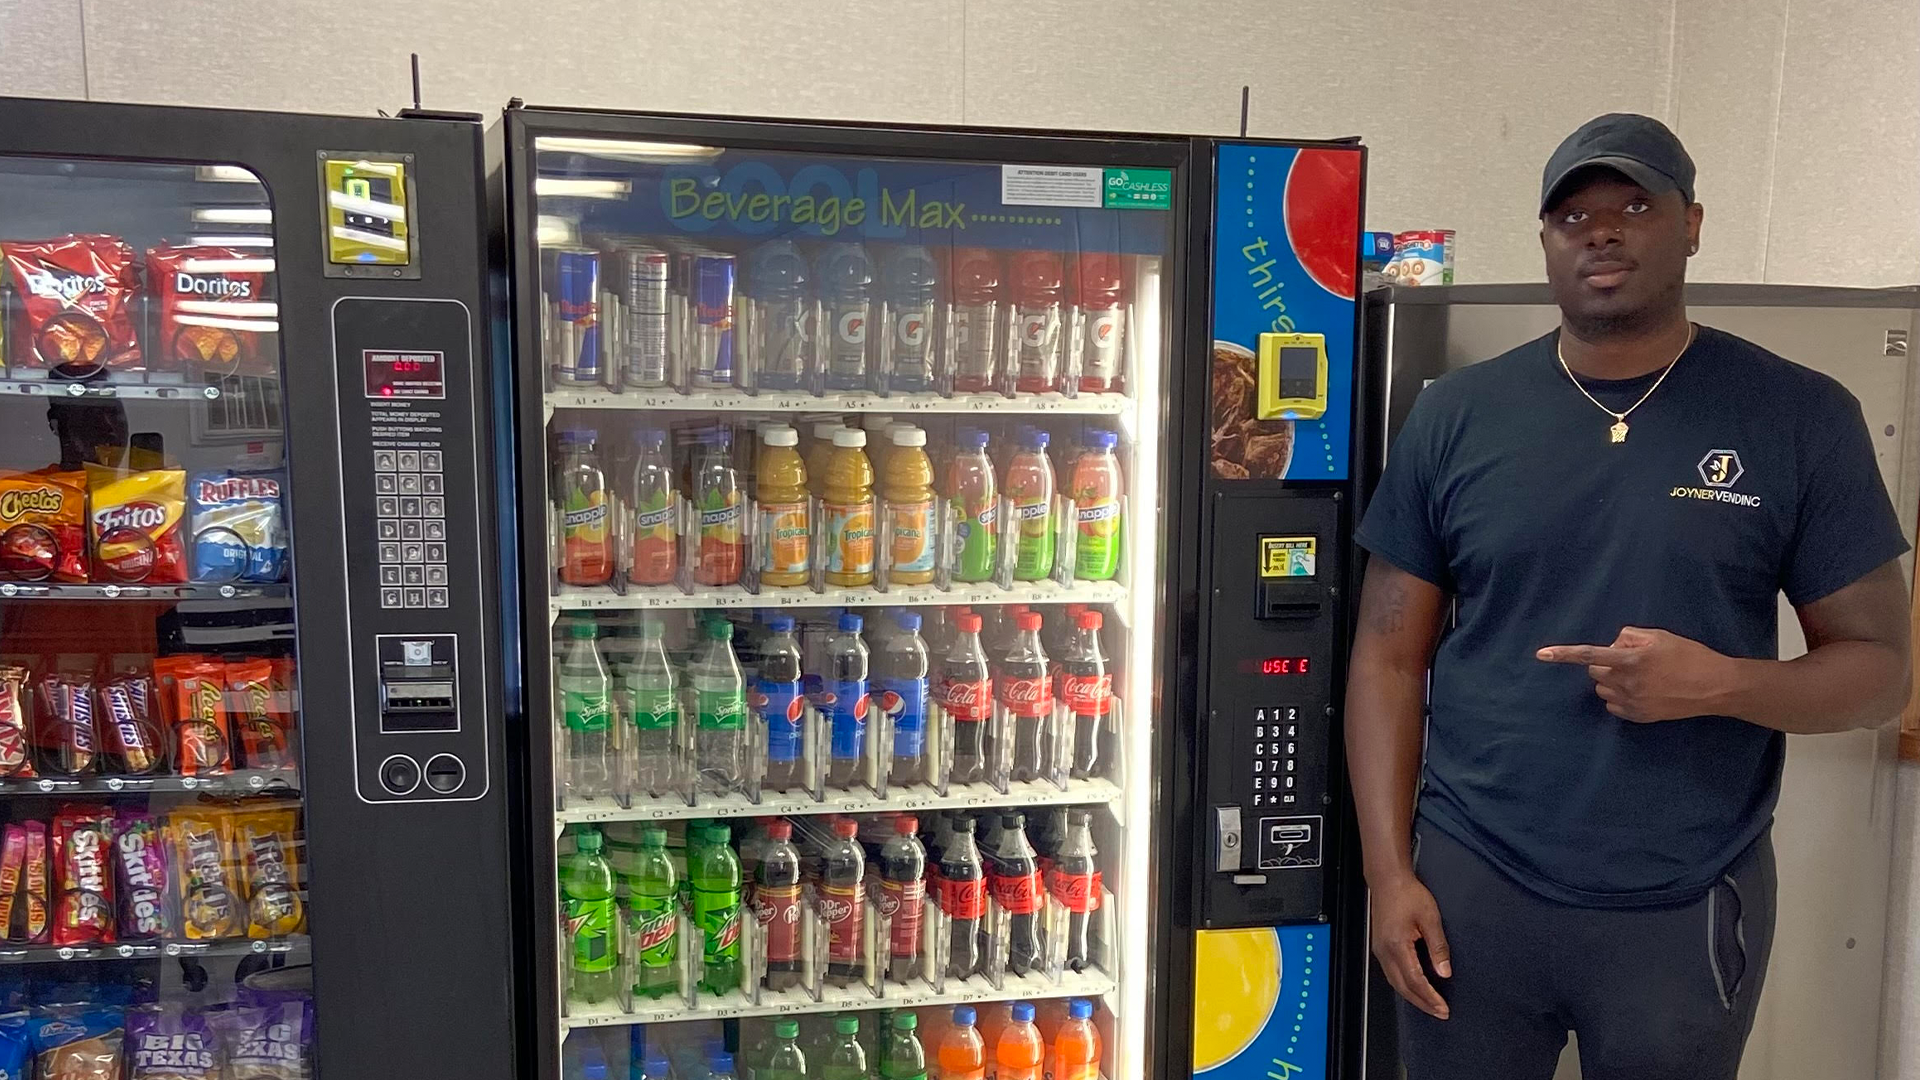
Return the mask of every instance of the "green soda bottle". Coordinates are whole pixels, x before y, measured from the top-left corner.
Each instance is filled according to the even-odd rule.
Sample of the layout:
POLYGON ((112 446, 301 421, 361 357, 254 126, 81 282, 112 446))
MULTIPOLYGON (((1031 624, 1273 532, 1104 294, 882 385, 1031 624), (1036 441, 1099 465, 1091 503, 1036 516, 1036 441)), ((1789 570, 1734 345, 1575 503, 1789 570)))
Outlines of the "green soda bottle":
POLYGON ((891 1029, 881 1054, 880 1075, 884 1080, 925 1080, 927 1073, 924 1050, 916 1032, 917 1016, 908 1010, 893 1015, 891 1029))
POLYGON ((742 873, 738 858, 729 843, 730 831, 725 825, 713 825, 705 830, 704 842, 692 864, 689 875, 693 884, 693 918, 704 934, 703 957, 705 971, 700 983, 702 990, 718 995, 740 990, 742 873))
POLYGON ((603 839, 597 828, 583 827, 575 833, 575 852, 564 860, 559 869, 560 886, 570 944, 569 995, 579 1002, 595 1003, 612 998, 617 992, 619 952, 615 928, 615 883, 612 868, 602 853, 603 839))
POLYGON ((629 924, 635 959, 634 994, 639 997, 660 998, 678 990, 678 874, 665 848, 666 834, 663 828, 651 827, 642 830, 640 843, 628 881, 629 924))
POLYGON ((820 1071, 820 1080, 869 1080, 866 1055, 858 1040, 859 1017, 850 1015, 843 1015, 835 1020, 835 1037, 828 1049, 826 1060, 820 1071))
POLYGON ((807 1073, 805 1056, 798 1044, 799 1026, 797 1021, 789 1019, 775 1022, 773 1030, 773 1040, 766 1058, 757 1070, 755 1080, 806 1080, 807 1073))
POLYGON ((993 465, 985 450, 989 439, 985 432, 965 428, 958 433, 954 456, 950 464, 947 489, 954 526, 953 578, 963 582, 977 582, 992 579, 997 563, 997 532, 998 490, 993 465))

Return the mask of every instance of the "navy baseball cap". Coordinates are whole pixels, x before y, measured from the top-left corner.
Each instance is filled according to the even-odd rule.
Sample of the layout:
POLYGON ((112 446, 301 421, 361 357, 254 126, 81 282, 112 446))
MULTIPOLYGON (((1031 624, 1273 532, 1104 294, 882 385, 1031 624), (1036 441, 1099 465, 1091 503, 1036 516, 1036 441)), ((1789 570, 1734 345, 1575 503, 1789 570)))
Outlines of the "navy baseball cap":
POLYGON ((1543 171, 1540 212, 1543 216, 1561 194, 1561 187, 1578 171, 1592 166, 1615 170, 1654 195, 1677 189, 1689 205, 1694 201, 1695 165, 1676 136, 1661 121, 1638 114, 1614 113, 1593 118, 1567 137, 1552 154, 1543 171))

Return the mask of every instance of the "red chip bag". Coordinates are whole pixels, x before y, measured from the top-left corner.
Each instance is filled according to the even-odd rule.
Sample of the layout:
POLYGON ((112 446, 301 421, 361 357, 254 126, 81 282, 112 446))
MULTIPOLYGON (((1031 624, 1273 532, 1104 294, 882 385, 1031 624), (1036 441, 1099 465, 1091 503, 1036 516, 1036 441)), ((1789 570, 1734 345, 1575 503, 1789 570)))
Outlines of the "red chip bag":
POLYGON ((83 583, 88 580, 86 495, 84 473, 0 473, 0 580, 83 583))
POLYGON ((57 893, 52 939, 54 945, 69 946, 107 944, 115 942, 115 918, 112 859, 113 811, 102 806, 70 806, 56 815, 53 825, 54 855, 57 874, 57 893))
POLYGON ((135 584, 183 583, 188 579, 181 526, 186 510, 186 472, 166 469, 129 473, 101 466, 87 466, 90 503, 94 577, 96 581, 135 584))
POLYGON ((28 242, 0 242, 0 254, 18 297, 14 324, 9 333, 9 359, 14 366, 39 369, 65 368, 69 374, 86 375, 103 368, 128 368, 140 365, 141 355, 132 313, 139 289, 133 250, 122 238, 105 235, 70 235, 51 240, 28 242))
POLYGON ((266 272, 272 261, 220 247, 177 247, 162 245, 147 251, 148 281, 159 310, 152 366, 169 370, 205 370, 223 373, 254 365, 261 353, 261 336, 275 325, 265 298, 266 272))

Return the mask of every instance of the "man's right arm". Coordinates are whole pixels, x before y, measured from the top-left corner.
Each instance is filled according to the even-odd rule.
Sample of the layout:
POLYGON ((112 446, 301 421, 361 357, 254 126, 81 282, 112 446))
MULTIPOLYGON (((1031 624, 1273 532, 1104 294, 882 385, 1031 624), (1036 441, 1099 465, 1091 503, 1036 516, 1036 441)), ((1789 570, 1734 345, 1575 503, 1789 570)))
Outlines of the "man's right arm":
POLYGON ((1370 560, 1364 580, 1359 621, 1349 672, 1345 722, 1348 765, 1360 827, 1365 874, 1371 894, 1372 948, 1393 987, 1413 1005, 1442 1020, 1448 1016, 1447 1006, 1424 973, 1415 946, 1424 940, 1436 972, 1445 979, 1451 975, 1450 960, 1435 899, 1414 874, 1411 833, 1423 744, 1423 721, 1427 672, 1446 614, 1446 595, 1439 587, 1376 556, 1370 560))

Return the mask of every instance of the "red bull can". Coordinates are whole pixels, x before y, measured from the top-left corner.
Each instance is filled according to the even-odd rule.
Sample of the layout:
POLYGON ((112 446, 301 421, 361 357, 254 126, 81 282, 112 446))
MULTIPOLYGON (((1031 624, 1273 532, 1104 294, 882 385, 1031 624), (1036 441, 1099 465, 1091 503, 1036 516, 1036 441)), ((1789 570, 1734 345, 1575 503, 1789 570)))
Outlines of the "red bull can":
POLYGON ((603 377, 600 325, 600 254, 595 250, 584 246, 569 245, 543 248, 550 315, 548 322, 550 363, 556 383, 575 385, 599 384, 603 377))
POLYGON ((624 386, 636 388, 656 388, 668 385, 669 290, 670 259, 667 252, 659 248, 641 245, 622 247, 616 254, 617 290, 625 315, 623 337, 618 346, 620 380, 624 386))
POLYGON ((732 387, 735 370, 735 346, 736 258, 730 254, 701 250, 693 255, 691 268, 690 301, 692 320, 692 348, 691 381, 696 388, 716 389, 732 387))

